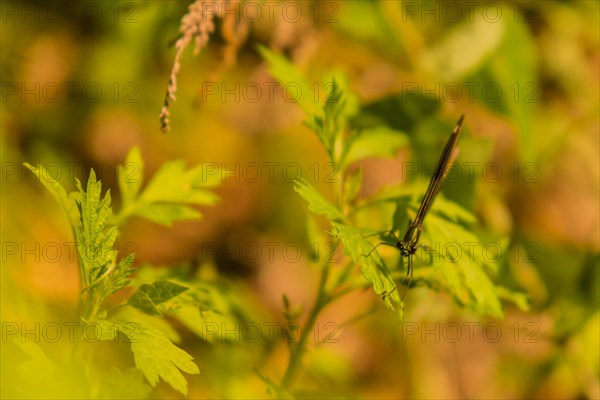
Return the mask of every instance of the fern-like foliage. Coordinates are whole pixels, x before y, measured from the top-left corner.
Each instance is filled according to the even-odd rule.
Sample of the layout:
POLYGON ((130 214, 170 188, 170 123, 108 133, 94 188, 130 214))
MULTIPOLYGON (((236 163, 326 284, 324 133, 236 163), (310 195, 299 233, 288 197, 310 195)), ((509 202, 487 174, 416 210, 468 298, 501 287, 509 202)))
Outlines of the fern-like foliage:
MULTIPOLYGON (((402 235, 408 224, 409 219, 413 217, 425 188, 421 185, 405 184, 398 188, 387 189, 368 199, 358 199, 362 182, 362 169, 351 168, 352 164, 365 158, 384 157, 394 157, 398 149, 409 144, 408 136, 384 125, 377 125, 362 129, 353 129, 349 121, 360 113, 357 98, 352 92, 343 76, 336 74, 324 81, 329 90, 325 99, 317 103, 304 100, 297 103, 306 113, 305 123, 319 138, 330 161, 337 164, 340 176, 335 204, 331 202, 314 187, 304 180, 298 180, 294 188, 308 203, 309 210, 313 213, 325 216, 331 225, 330 233, 343 247, 344 254, 351 258, 352 262, 360 265, 361 272, 387 306, 393 309, 398 305, 402 316, 403 304, 396 289, 399 274, 394 274, 376 251, 371 252, 375 244, 365 238, 364 232, 376 229, 383 231, 391 228, 402 235), (356 221, 368 221, 373 209, 389 209, 390 205, 395 211, 389 218, 392 225, 382 226, 360 227, 356 221)), ((458 245, 462 255, 455 260, 449 259, 446 254, 420 258, 415 276, 418 282, 435 289, 448 291, 459 305, 470 308, 481 313, 499 317, 503 314, 498 294, 522 306, 524 297, 517 294, 507 295, 506 290, 495 286, 490 276, 495 270, 482 256, 482 252, 472 252, 473 246, 478 244, 481 250, 480 240, 468 228, 477 221, 473 215, 459 205, 439 195, 428 217, 423 235, 424 242, 443 244, 450 243, 458 245)), ((299 70, 284 57, 260 47, 270 73, 284 85, 291 79, 308 91, 307 80, 299 70)), ((360 286, 349 278, 348 285, 360 286)))
MULTIPOLYGON (((40 180, 58 202, 68 216, 76 242, 82 288, 80 299, 81 307, 80 317, 83 322, 97 324, 100 340, 112 341, 119 332, 129 337, 136 367, 140 370, 152 386, 156 385, 160 377, 184 395, 187 391, 187 383, 181 371, 195 375, 200 371, 189 354, 172 343, 164 333, 137 321, 122 320, 116 315, 111 315, 111 309, 105 306, 107 297, 130 285, 135 254, 131 253, 119 260, 115 245, 121 224, 128 218, 134 216, 145 217, 159 224, 168 225, 180 220, 198 218, 202 215, 193 206, 214 204, 218 198, 206 188, 214 186, 217 182, 204 180, 201 168, 186 169, 182 161, 169 162, 162 166, 143 190, 143 163, 139 149, 135 148, 128 154, 125 165, 118 168, 119 186, 122 196, 122 209, 117 215, 113 215, 110 190, 102 195, 102 184, 92 169, 85 187, 78 179, 76 183, 77 190, 70 194, 40 166, 36 167, 25 164, 40 180), (132 326, 137 329, 123 329, 132 326)), ((158 317, 164 316, 159 307, 187 291, 188 287, 166 280, 159 280, 140 286, 126 304, 158 317)))

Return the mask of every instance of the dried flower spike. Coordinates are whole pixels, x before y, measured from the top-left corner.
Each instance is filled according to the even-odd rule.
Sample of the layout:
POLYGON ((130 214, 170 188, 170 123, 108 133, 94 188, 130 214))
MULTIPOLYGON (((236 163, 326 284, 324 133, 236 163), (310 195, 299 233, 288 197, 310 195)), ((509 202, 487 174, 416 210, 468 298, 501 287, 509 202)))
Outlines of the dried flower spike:
POLYGON ((172 67, 167 90, 163 106, 160 113, 161 129, 165 134, 169 129, 169 124, 170 106, 171 102, 176 100, 175 94, 177 90, 177 78, 180 68, 180 63, 183 52, 195 37, 194 55, 199 54, 201 49, 208 44, 210 35, 213 33, 215 28, 214 21, 215 16, 222 18, 223 12, 233 0, 213 1, 215 0, 197 0, 189 6, 188 12, 182 19, 180 27, 180 31, 182 35, 175 43, 176 51, 175 59, 172 67))

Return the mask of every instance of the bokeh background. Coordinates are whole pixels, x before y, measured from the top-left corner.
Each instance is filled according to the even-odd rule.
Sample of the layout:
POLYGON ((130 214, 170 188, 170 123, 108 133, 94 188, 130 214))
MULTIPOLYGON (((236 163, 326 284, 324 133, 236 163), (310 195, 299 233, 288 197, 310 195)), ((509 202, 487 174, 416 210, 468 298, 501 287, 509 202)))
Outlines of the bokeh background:
MULTIPOLYGON (((23 363, 32 359, 6 337, 5 324, 76 321, 79 278, 68 222, 51 196, 20 163, 43 164, 69 190, 93 168, 120 205, 115 170, 135 144, 141 148, 148 179, 166 160, 183 159, 191 166, 206 162, 232 171, 215 190, 222 200, 214 207, 202 208, 204 218, 165 228, 140 218, 129 221, 118 243, 135 245, 138 265, 151 265, 154 270, 190 267, 202 277, 217 277, 235 289, 240 304, 259 321, 283 322, 282 294, 305 311, 313 300, 318 274, 306 258, 291 263, 279 250, 267 258, 267 243, 294 243, 306 250, 306 203, 294 192, 291 180, 298 165, 304 176, 320 175, 316 186, 328 194, 326 154, 313 132, 303 125, 303 111, 277 88, 270 99, 268 85, 273 83, 257 50, 259 44, 283 53, 322 91, 320 80, 327 71, 341 71, 360 98, 361 112, 355 126, 376 120, 407 134, 411 141, 392 159, 366 160, 361 196, 370 196, 384 185, 403 184, 402 163, 408 160, 433 166, 457 116, 467 114, 460 156, 462 162, 496 163, 503 176, 488 180, 482 172, 444 188, 444 194, 478 216, 477 232, 490 240, 507 239, 515 250, 501 265, 498 279, 530 296, 529 312, 507 304, 503 321, 465 311, 448 296, 422 287, 409 291, 403 326, 370 289, 345 296, 327 308, 317 321, 325 333, 329 322, 340 328, 335 343, 311 343, 295 388, 298 397, 424 398, 599 398, 599 228, 599 86, 599 6, 596 1, 468 2, 352 1, 238 2, 240 44, 232 47, 226 37, 232 30, 218 21, 207 46, 195 56, 190 47, 182 57, 175 102, 170 105, 170 132, 161 134, 159 117, 171 71, 180 24, 190 1, 6 2, 2 4, 1 72, 2 238, 2 397, 72 398, 88 393, 72 371, 53 387, 22 378, 23 363), (243 250, 258 243, 264 256, 248 257, 243 250), (219 249, 215 255, 206 251, 207 242, 219 249), (254 162, 263 174, 254 180, 254 162), (362 313, 363 317, 349 324, 343 323, 362 313), (254 101, 256 85, 263 90, 254 101)), ((177 324, 182 346, 193 355, 203 374, 189 377, 189 398, 266 397, 265 384, 255 371, 278 381, 286 365, 289 347, 280 335, 260 343, 206 343, 177 324)), ((109 370, 133 365, 127 349, 102 345, 94 362, 109 370)), ((55 358, 70 350, 68 341, 39 344, 55 358)), ((149 394, 156 399, 180 396, 162 383, 149 394)))

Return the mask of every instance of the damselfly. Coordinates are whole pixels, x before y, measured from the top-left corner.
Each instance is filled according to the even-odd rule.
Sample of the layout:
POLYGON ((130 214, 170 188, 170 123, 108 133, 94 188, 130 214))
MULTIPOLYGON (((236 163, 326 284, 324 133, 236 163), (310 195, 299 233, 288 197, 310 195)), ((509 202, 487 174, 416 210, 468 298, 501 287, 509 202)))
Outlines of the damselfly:
MULTIPOLYGON (((425 194, 415 217, 415 219, 410 221, 408 228, 402 240, 399 239, 394 235, 397 241, 395 247, 400 250, 401 256, 408 259, 407 266, 407 277, 408 279, 407 288, 409 287, 413 276, 412 256, 417 252, 418 244, 423 227, 423 222, 436 197, 439 192, 448 172, 454 151, 458 141, 464 117, 464 113, 459 119, 447 142, 425 194)), ((380 242, 366 255, 368 256, 381 244, 393 246, 384 242, 380 242)), ((404 298, 406 291, 402 297, 404 298)))

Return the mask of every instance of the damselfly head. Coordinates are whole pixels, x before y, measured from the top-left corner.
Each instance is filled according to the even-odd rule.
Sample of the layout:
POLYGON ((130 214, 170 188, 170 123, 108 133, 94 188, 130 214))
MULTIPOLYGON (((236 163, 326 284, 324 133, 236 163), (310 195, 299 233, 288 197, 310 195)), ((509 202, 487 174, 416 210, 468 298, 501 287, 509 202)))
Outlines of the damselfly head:
POLYGON ((414 243, 406 241, 398 241, 395 246, 399 249, 402 256, 407 257, 415 253, 416 251, 416 243, 414 243))

